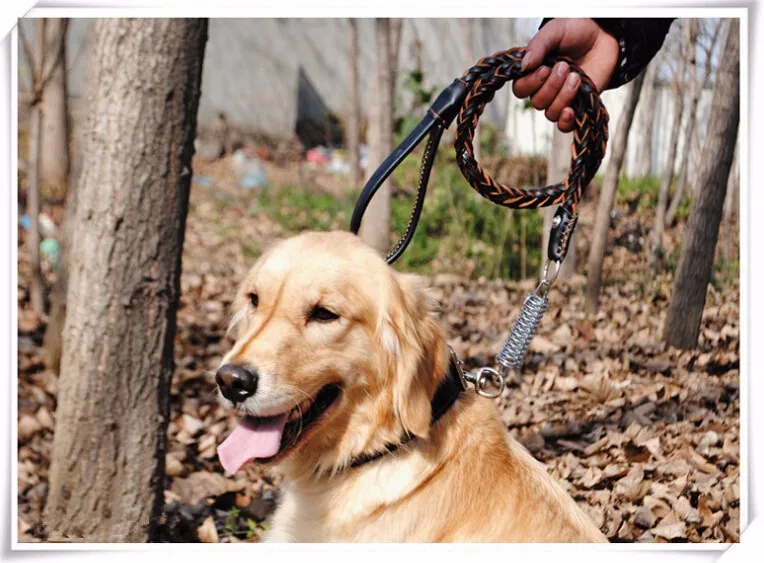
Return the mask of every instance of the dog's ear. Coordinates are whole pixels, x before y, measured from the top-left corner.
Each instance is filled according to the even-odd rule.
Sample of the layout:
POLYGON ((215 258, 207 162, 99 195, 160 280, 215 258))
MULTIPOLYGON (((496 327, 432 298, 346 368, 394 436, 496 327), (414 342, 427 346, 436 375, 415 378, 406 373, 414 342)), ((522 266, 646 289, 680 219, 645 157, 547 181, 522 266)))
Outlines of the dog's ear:
POLYGON ((447 363, 447 353, 443 334, 435 317, 438 307, 437 301, 428 293, 423 279, 413 275, 396 273, 391 295, 382 319, 381 334, 381 344, 386 356, 387 379, 393 390, 393 409, 404 430, 420 437, 427 437, 431 421, 431 399, 445 371, 447 363))

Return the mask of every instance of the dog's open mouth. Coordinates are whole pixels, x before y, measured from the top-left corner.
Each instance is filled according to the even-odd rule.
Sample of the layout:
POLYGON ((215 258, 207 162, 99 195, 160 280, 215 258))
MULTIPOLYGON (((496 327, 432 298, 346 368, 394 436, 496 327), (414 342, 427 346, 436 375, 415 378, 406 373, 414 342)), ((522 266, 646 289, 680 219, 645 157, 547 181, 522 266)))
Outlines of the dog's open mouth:
POLYGON ((340 394, 340 384, 330 384, 323 387, 314 398, 304 401, 287 412, 278 415, 266 417, 244 416, 231 434, 218 448, 218 456, 227 474, 234 474, 250 461, 256 459, 260 462, 266 463, 272 461, 294 447, 319 418, 333 405, 340 394))

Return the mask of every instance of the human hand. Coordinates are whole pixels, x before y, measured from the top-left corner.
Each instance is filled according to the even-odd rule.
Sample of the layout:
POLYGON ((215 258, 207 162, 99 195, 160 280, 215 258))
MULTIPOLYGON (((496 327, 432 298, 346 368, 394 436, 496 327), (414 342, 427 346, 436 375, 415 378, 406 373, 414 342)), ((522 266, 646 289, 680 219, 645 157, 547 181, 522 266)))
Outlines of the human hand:
POLYGON ((513 83, 513 93, 519 98, 530 97, 532 106, 539 110, 544 109, 546 118, 556 123, 561 132, 571 132, 575 123, 575 114, 570 105, 580 84, 580 75, 571 71, 567 63, 559 62, 551 69, 541 63, 551 53, 567 56, 578 65, 592 80, 600 93, 607 85, 616 68, 620 49, 618 41, 611 35, 603 30, 594 20, 587 18, 561 18, 551 20, 537 32, 528 44, 521 68, 535 71, 513 83))

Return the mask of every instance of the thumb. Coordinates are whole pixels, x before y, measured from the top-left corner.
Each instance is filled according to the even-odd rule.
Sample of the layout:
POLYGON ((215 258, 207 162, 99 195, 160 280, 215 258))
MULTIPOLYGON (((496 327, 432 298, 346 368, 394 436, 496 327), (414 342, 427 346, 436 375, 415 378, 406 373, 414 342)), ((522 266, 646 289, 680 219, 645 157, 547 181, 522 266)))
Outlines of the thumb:
POLYGON ((557 20, 552 20, 539 30, 529 42, 526 49, 526 53, 522 60, 520 69, 523 71, 532 70, 540 66, 548 54, 552 52, 558 48, 564 36, 565 28, 564 22, 557 20))

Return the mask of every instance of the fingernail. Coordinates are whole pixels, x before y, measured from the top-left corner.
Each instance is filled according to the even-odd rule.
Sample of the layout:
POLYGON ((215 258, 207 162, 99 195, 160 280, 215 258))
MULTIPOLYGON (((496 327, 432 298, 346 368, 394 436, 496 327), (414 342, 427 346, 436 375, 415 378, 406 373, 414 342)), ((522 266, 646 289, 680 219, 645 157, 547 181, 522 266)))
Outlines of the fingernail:
POLYGON ((551 68, 544 66, 540 67, 537 73, 538 78, 543 81, 547 79, 551 72, 551 68))
POLYGON ((521 62, 520 71, 524 71, 527 67, 530 62, 531 53, 530 49, 529 51, 527 51, 523 58, 521 62))
POLYGON ((559 62, 556 67, 556 71, 558 75, 558 76, 563 77, 569 72, 569 66, 567 63, 563 62, 559 62))
POLYGON ((566 80, 565 84, 565 88, 569 90, 574 90, 577 88, 580 78, 577 73, 571 73, 566 80))

